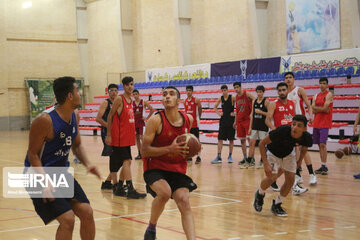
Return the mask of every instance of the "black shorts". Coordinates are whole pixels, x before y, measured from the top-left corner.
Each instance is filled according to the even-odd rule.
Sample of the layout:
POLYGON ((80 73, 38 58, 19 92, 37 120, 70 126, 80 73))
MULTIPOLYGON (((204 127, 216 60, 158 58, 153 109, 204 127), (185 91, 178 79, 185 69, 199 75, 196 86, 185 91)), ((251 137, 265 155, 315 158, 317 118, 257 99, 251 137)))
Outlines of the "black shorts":
POLYGON ((76 200, 83 203, 90 203, 85 193, 78 182, 74 178, 74 194, 73 198, 57 198, 56 197, 54 201, 44 203, 42 198, 32 198, 33 203, 35 210, 40 217, 43 221, 45 225, 49 223, 64 213, 72 209, 70 204, 72 200, 76 200))
POLYGON ((147 192, 151 194, 154 198, 156 197, 156 193, 151 189, 150 185, 151 185, 155 182, 161 179, 164 179, 169 185, 173 194, 177 189, 182 188, 188 188, 190 192, 191 192, 197 188, 197 186, 189 176, 176 172, 167 171, 158 169, 150 169, 152 170, 148 170, 143 174, 146 184, 146 188, 147 192))
POLYGON ((102 141, 104 146, 103 149, 101 156, 111 156, 112 150, 112 146, 110 146, 105 143, 106 135, 101 135, 102 141))
POLYGON ((130 146, 122 147, 114 147, 113 145, 112 149, 113 149, 112 153, 110 157, 110 172, 118 172, 121 167, 122 167, 124 159, 125 160, 130 160, 132 159, 131 150, 130 146))
POLYGON ((226 126, 221 126, 219 127, 218 140, 235 140, 235 130, 232 125, 224 125, 226 126))
POLYGON ((199 140, 199 128, 191 128, 190 131, 190 133, 197 137, 199 140))

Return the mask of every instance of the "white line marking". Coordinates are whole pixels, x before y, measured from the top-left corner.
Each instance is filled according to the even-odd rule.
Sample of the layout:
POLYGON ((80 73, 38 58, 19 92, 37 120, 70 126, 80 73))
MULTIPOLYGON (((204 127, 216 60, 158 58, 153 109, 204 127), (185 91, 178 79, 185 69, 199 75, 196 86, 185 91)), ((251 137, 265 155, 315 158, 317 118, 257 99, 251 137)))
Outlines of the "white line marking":
POLYGON ((193 192, 190 194, 193 194, 203 196, 214 198, 225 200, 237 202, 243 202, 243 201, 235 199, 221 197, 212 195, 205 194, 193 192))
POLYGON ((251 235, 251 237, 256 238, 261 237, 265 237, 265 235, 251 235))
POLYGON ((310 232, 312 230, 300 230, 297 232, 310 232))
POLYGON ((321 228, 322 232, 323 231, 333 230, 335 228, 321 228))
POLYGON ((345 229, 351 229, 358 228, 356 226, 344 226, 345 229))
MULTIPOLYGON (((9 162, 15 164, 24 165, 24 162, 18 162, 4 159, 0 159, 0 161, 9 162)), ((24 158, 25 160, 25 157, 24 158)))
POLYGON ((274 234, 278 235, 284 235, 289 233, 287 232, 278 232, 274 234))
POLYGON ((232 238, 228 238, 227 240, 234 240, 241 239, 241 237, 236 237, 232 238))

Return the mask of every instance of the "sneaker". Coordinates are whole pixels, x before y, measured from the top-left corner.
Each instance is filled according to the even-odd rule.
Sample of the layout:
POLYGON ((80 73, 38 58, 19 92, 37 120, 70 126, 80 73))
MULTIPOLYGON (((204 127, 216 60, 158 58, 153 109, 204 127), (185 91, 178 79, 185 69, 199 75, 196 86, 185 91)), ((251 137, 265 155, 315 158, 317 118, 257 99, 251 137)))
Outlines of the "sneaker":
POLYGON ((298 168, 300 172, 302 171, 302 167, 301 166, 298 168))
POLYGON ((252 158, 248 158, 248 160, 247 161, 249 166, 247 167, 252 168, 255 166, 255 160, 252 156, 252 158))
POLYGON ((135 157, 135 160, 138 160, 142 159, 142 158, 141 154, 137 154, 139 155, 135 157))
POLYGON ((276 181, 272 183, 270 187, 273 191, 278 192, 280 191, 280 189, 277 184, 276 181))
POLYGON ((144 235, 144 240, 155 240, 156 238, 156 232, 152 231, 146 231, 144 235))
POLYGON ((222 161, 221 157, 217 156, 214 160, 211 161, 211 164, 221 164, 222 162, 222 161))
POLYGON ((146 197, 148 195, 145 193, 140 193, 138 192, 134 189, 130 190, 129 190, 127 194, 127 198, 130 199, 142 199, 146 197))
POLYGON ((261 160, 260 162, 257 166, 256 168, 259 169, 263 169, 264 167, 263 163, 261 160))
POLYGON ((303 188, 298 184, 296 184, 296 185, 292 187, 292 194, 295 195, 300 195, 308 191, 308 188, 303 188))
POLYGON ((360 179, 360 173, 358 174, 353 175, 354 178, 356 179, 360 179))
POLYGON ((113 187, 112 183, 110 182, 112 181, 105 181, 103 182, 102 182, 101 186, 101 190, 111 190, 113 187))
POLYGON ((201 163, 201 159, 198 155, 195 162, 195 164, 197 164, 201 163))
POLYGON ((232 156, 228 156, 228 163, 233 163, 233 161, 232 156))
POLYGON ((302 184, 304 182, 302 176, 295 175, 295 182, 298 183, 302 184))
POLYGON ((192 162, 192 158, 188 158, 187 161, 188 162, 192 162))
POLYGON ((245 158, 243 160, 238 163, 241 169, 242 168, 243 169, 248 168, 248 164, 245 158))
POLYGON ((318 170, 315 170, 315 173, 318 174, 327 175, 328 173, 328 168, 326 166, 322 165, 321 166, 318 170))
POLYGON ((262 211, 262 207, 264 203, 263 198, 264 200, 265 195, 266 194, 262 195, 258 192, 260 191, 258 189, 255 193, 255 197, 253 205, 255 210, 258 212, 261 212, 262 211))
POLYGON ((272 207, 271 206, 271 211, 274 215, 279 216, 283 216, 281 217, 288 216, 286 212, 281 206, 282 203, 275 204, 275 200, 273 200, 272 207))
POLYGON ((116 196, 126 197, 127 195, 127 191, 125 190, 127 190, 126 186, 118 186, 118 184, 113 185, 116 186, 113 189, 113 194, 116 196))
POLYGON ((315 174, 310 174, 309 176, 310 180, 309 178, 309 184, 312 185, 316 185, 317 183, 317 178, 315 174))

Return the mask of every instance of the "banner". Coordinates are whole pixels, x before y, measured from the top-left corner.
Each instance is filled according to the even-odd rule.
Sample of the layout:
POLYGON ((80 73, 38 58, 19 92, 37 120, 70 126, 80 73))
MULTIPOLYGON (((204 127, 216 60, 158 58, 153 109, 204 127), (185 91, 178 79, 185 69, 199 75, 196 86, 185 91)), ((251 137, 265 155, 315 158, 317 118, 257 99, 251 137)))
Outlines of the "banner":
POLYGON ((153 69, 149 69, 145 71, 145 76, 146 82, 161 81, 179 80, 184 79, 192 79, 209 78, 210 76, 210 64, 198 64, 196 65, 192 65, 173 67, 153 69))
POLYGON ((280 57, 274 57, 272 58, 254 59, 229 62, 215 63, 211 65, 211 77, 223 76, 236 75, 243 75, 244 79, 246 79, 247 75, 251 74, 272 73, 278 72, 280 63, 280 57))
POLYGON ((339 0, 313 0, 309 1, 299 0, 286 0, 286 9, 287 21, 286 25, 287 47, 287 52, 288 54, 313 51, 332 49, 340 48, 340 28, 339 5, 339 0))
POLYGON ((355 71, 360 67, 360 49, 355 48, 353 49, 336 50, 318 53, 301 54, 289 56, 282 56, 281 59, 280 72, 284 72, 291 71, 295 72, 297 71, 316 70, 336 68, 342 67, 346 68, 350 66, 354 67, 355 71))
MULTIPOLYGON (((32 122, 38 114, 42 112, 46 109, 54 105, 55 101, 55 96, 53 92, 53 83, 54 79, 26 79, 26 84, 29 89, 30 107, 30 122, 32 122)), ((82 94, 83 84, 83 79, 77 79, 76 82, 79 86, 79 90, 82 94)), ((81 104, 83 107, 83 94, 81 104)))

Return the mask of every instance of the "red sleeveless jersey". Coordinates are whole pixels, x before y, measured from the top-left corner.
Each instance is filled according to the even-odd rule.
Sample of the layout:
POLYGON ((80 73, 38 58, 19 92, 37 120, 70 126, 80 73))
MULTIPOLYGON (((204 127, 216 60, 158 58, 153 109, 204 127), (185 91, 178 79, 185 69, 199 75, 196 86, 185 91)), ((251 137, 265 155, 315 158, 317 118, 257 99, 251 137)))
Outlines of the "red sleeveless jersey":
POLYGON ((274 121, 274 125, 276 128, 282 125, 289 125, 292 123, 292 119, 295 115, 295 105, 293 101, 289 100, 287 100, 287 104, 284 104, 278 99, 275 100, 276 105, 275 110, 273 116, 274 121))
MULTIPOLYGON (((175 138, 180 135, 190 132, 190 122, 188 117, 186 114, 179 112, 183 119, 183 125, 180 127, 173 127, 166 117, 165 111, 159 112, 161 118, 162 124, 162 129, 159 135, 156 134, 151 146, 156 147, 162 147, 171 145, 175 138)), ((155 157, 147 157, 143 158, 143 166, 144 172, 151 169, 159 169, 167 171, 178 172, 184 174, 186 173, 187 165, 187 160, 180 155, 166 154, 161 156, 155 157)))
POLYGON ((237 93, 236 96, 236 119, 239 123, 239 121, 243 121, 250 120, 250 116, 252 109, 252 102, 247 96, 245 91, 243 91, 243 93, 240 97, 237 93))
POLYGON ((116 112, 113 116, 111 131, 112 141, 111 146, 119 147, 123 147, 135 145, 136 138, 135 135, 135 125, 133 107, 132 102, 128 103, 123 95, 121 95, 121 96, 123 103, 123 107, 122 111, 120 115, 116 112))
POLYGON ((190 114, 193 118, 193 122, 191 128, 198 128, 198 111, 197 104, 195 102, 195 97, 192 97, 189 101, 187 97, 184 102, 185 109, 185 113, 190 114))
POLYGON ((144 106, 143 99, 140 99, 140 101, 138 105, 137 106, 135 101, 133 101, 133 106, 135 122, 135 127, 143 127, 145 124, 142 118, 143 118, 143 112, 144 106))
MULTIPOLYGON (((313 127, 316 128, 329 128, 329 130, 332 126, 332 118, 333 106, 333 102, 331 102, 329 106, 330 110, 329 113, 323 112, 315 113, 314 116, 314 120, 313 127)), ((324 106, 326 99, 326 97, 329 92, 328 90, 323 93, 318 93, 315 98, 315 106, 322 107, 324 106)))

